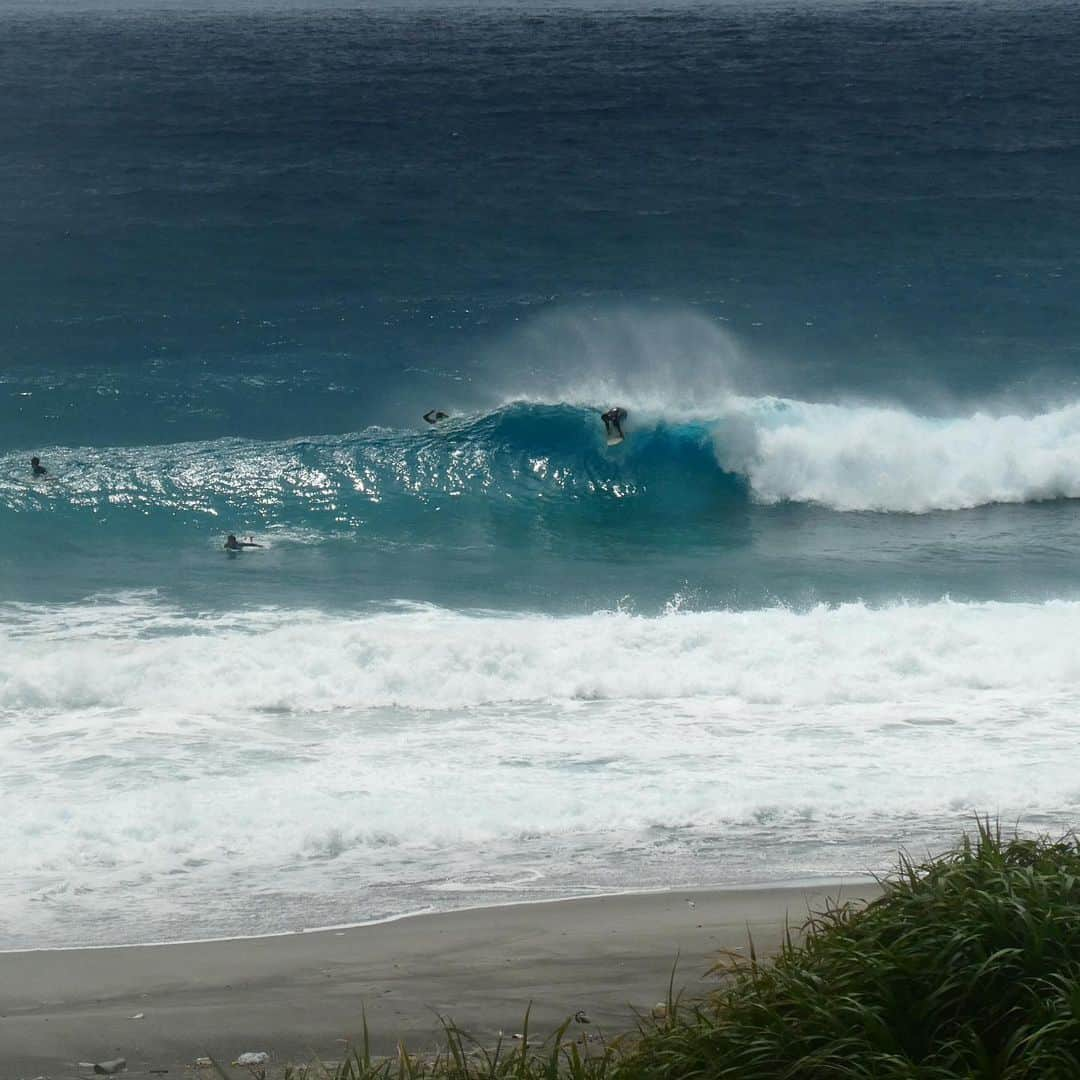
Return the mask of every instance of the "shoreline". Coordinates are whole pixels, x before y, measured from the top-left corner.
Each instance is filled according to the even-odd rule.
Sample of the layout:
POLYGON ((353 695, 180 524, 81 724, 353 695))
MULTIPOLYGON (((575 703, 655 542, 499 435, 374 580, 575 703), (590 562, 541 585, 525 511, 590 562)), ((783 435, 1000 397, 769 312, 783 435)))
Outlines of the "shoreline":
POLYGON ((45 953, 86 952, 116 949, 144 949, 232 942, 255 942, 260 940, 354 930, 367 927, 376 927, 414 918, 461 914, 476 911, 632 896, 666 895, 673 893, 716 893, 784 889, 801 889, 809 891, 839 887, 874 885, 877 879, 869 873, 842 877, 802 878, 783 879, 773 882, 753 882, 730 885, 714 884, 682 885, 649 889, 632 889, 533 899, 522 899, 437 909, 429 907, 367 920, 250 934, 237 934, 155 941, 143 941, 13 948, 0 948, 0 961, 6 956, 45 953))
POLYGON ((708 968, 725 950, 746 951, 750 934, 758 954, 772 953, 782 940, 785 925, 800 926, 810 909, 820 910, 828 900, 870 899, 880 891, 877 885, 862 878, 809 885, 686 889, 526 902, 406 916, 353 927, 200 942, 0 953, 0 1076, 79 1076, 78 1063, 125 1057, 132 1077, 167 1068, 172 1076, 207 1054, 226 1064, 243 1052, 267 1050, 279 1061, 339 1060, 350 1038, 360 1038, 366 1015, 373 1053, 391 1053, 400 1040, 419 1052, 437 1046, 444 1016, 484 1043, 519 1032, 527 1009, 532 1031, 541 1039, 580 1010, 590 1018, 580 1031, 614 1036, 633 1029, 636 1017, 667 997, 669 982, 692 998, 709 990, 708 968))

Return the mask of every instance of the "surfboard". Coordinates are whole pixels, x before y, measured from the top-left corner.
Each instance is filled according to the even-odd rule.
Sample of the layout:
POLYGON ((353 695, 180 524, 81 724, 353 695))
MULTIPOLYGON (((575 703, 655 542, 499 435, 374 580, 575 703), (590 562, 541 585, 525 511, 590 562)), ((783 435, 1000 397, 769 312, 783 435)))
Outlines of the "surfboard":
POLYGON ((623 442, 625 437, 612 432, 607 437, 607 446, 614 446, 623 442))

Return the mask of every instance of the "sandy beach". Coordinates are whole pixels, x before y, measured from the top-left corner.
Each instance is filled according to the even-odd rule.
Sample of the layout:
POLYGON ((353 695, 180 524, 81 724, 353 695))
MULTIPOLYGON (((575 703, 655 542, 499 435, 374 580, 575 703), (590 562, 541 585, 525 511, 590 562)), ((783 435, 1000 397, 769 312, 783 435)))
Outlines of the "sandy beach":
POLYGON ((267 1050, 279 1061, 340 1058, 350 1039, 361 1035, 361 1011, 365 1009, 375 1052, 390 1052, 399 1039, 416 1051, 436 1044, 442 1015, 483 1041, 516 1034, 531 1004, 531 1030, 542 1036, 580 1009, 589 1019, 581 1030, 612 1035, 633 1028, 635 1010, 645 1012, 665 997, 677 956, 676 987, 692 997, 708 990, 707 969, 723 949, 746 949, 749 930, 760 953, 776 949, 786 922, 799 926, 809 909, 820 910, 828 898, 872 898, 878 891, 871 882, 819 886, 672 892, 614 896, 416 916, 385 924, 267 938, 139 947, 0 954, 0 1077, 87 1076, 78 1063, 126 1057, 130 1076, 180 1075, 201 1055, 231 1063, 243 1052, 267 1050))

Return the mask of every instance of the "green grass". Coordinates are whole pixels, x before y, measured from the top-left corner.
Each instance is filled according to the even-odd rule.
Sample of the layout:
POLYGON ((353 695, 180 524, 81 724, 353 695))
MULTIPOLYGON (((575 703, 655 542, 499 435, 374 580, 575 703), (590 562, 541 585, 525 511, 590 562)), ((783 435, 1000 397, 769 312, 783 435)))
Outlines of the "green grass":
MULTIPOLYGON (((352 1050, 344 1061, 331 1064, 315 1062, 305 1066, 285 1066, 280 1069, 254 1067, 236 1070, 255 1080, 362 1080, 606 1080, 618 1055, 617 1044, 588 1045, 566 1036, 572 1020, 568 1020, 540 1044, 530 1039, 529 1016, 526 1012, 520 1040, 501 1040, 493 1047, 483 1046, 447 1020, 443 1020, 444 1044, 440 1052, 422 1055, 410 1053, 403 1045, 391 1058, 373 1058, 369 1049, 370 1042, 365 1018, 360 1046, 352 1050)), ((214 1061, 212 1070, 220 1080, 236 1080, 234 1075, 214 1061)))
POLYGON ((906 860, 886 882, 883 896, 862 910, 842 906, 813 918, 799 944, 789 939, 771 963, 733 961, 728 969, 732 983, 711 999, 645 1037, 614 1073, 615 1077, 815 1080, 821 1078, 933 1080, 966 1077, 1000 1080, 1080 1078, 1080 849, 1076 840, 1003 839, 985 823, 974 840, 966 839, 954 853, 918 866, 906 860))
MULTIPOLYGON (((718 967, 724 986, 706 1000, 687 1004, 672 999, 662 1020, 643 1019, 637 1032, 608 1044, 580 1044, 568 1036, 569 1022, 541 1045, 529 1040, 527 1017, 522 1040, 485 1049, 447 1022, 444 1047, 437 1055, 371 1058, 365 1024, 361 1048, 333 1068, 307 1067, 308 1080, 711 1080, 865 1080, 1080 1080, 1080 845, 1076 839, 1004 839, 985 822, 951 854, 917 865, 906 859, 883 883, 884 894, 866 907, 842 906, 817 914, 770 959, 727 957, 718 967)), ((290 1069, 274 1074, 285 1080, 299 1080, 305 1071, 290 1069)))

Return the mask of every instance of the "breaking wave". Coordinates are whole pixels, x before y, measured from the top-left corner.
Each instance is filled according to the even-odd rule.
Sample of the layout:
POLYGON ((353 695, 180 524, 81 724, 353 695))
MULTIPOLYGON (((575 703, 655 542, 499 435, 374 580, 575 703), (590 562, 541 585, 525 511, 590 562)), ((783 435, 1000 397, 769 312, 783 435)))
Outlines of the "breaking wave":
POLYGON ((1030 415, 975 414, 950 418, 927 417, 896 407, 731 396, 721 405, 699 413, 631 407, 627 440, 608 448, 594 405, 515 402, 486 413, 454 418, 426 431, 373 428, 359 433, 270 442, 231 440, 106 450, 53 448, 42 452, 56 476, 51 482, 27 483, 25 463, 15 454, 0 462, 0 515, 43 511, 70 525, 96 517, 149 519, 189 524, 333 528, 376 522, 385 529, 407 531, 431 507, 470 513, 482 504, 528 528, 536 512, 570 515, 615 500, 631 499, 645 511, 717 514, 734 501, 810 503, 836 511, 921 513, 1080 496, 1080 403, 1030 415))

